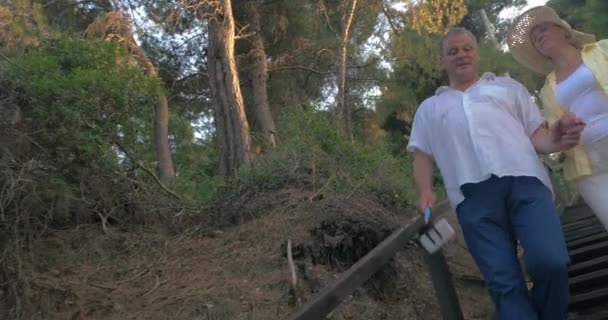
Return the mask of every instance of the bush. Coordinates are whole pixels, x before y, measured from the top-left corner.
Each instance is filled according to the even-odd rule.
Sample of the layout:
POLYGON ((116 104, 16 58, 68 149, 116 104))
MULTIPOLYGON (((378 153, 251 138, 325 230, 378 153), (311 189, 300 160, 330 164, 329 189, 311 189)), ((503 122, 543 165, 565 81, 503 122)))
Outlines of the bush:
POLYGON ((411 205, 415 202, 415 190, 411 176, 411 154, 398 157, 392 154, 389 140, 380 140, 368 142, 351 142, 341 137, 330 115, 324 112, 312 111, 309 112, 283 114, 278 120, 279 140, 277 148, 256 159, 252 167, 243 169, 238 178, 237 189, 263 191, 276 190, 287 187, 295 187, 307 189, 317 192, 331 192, 351 194, 360 193, 371 193, 394 204, 411 205))
POLYGON ((0 259, 0 276, 3 280, 2 291, 6 292, 13 304, 20 300, 25 305, 34 303, 28 293, 27 274, 21 269, 33 239, 44 236, 48 230, 100 220, 104 229, 111 223, 143 218, 142 212, 152 212, 164 199, 144 186, 148 178, 123 151, 127 150, 134 159, 148 159, 154 156, 150 141, 153 123, 153 106, 159 91, 159 83, 145 76, 141 69, 128 63, 127 52, 118 45, 103 41, 89 41, 77 38, 61 38, 42 41, 39 46, 31 48, 22 55, 11 57, 0 62, 0 191, 0 235, 3 255, 0 259))
POLYGON ((218 162, 217 150, 213 144, 202 144, 188 143, 177 147, 175 154, 175 161, 177 168, 177 174, 174 187, 176 192, 182 196, 186 204, 192 207, 206 207, 212 203, 216 198, 221 198, 220 191, 226 187, 226 179, 216 174, 218 162))
POLYGON ((104 41, 92 41, 75 38, 47 39, 21 56, 12 57, 11 62, 0 63, 0 81, 2 85, 0 114, 13 116, 0 118, 0 151, 0 178, 4 189, 10 191, 2 195, 3 212, 8 223, 32 223, 40 227, 58 226, 96 219, 101 215, 111 215, 119 220, 122 211, 131 213, 126 204, 132 204, 140 173, 133 171, 133 164, 117 146, 121 146, 139 158, 154 156, 149 141, 152 134, 153 116, 151 110, 159 90, 159 84, 145 76, 141 69, 129 64, 126 51, 116 44, 104 41))

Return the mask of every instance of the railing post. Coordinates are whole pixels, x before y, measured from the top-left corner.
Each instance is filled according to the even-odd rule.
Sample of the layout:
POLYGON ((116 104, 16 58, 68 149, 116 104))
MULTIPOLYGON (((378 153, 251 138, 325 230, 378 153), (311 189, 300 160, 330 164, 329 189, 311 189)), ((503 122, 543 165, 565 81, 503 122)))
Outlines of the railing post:
POLYGON ((447 263, 441 249, 433 254, 429 254, 424 250, 422 250, 430 272, 435 293, 440 307, 443 320, 463 320, 464 318, 456 291, 454 286, 452 277, 447 263))

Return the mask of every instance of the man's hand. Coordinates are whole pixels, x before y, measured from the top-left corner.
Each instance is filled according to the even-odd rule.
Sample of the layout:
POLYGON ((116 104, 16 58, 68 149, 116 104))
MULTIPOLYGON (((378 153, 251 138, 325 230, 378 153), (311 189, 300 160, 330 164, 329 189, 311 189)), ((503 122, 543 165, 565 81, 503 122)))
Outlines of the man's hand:
POLYGON ((542 126, 537 129, 531 137, 532 144, 537 152, 544 154, 549 154, 570 149, 577 145, 580 141, 582 133, 586 125, 583 121, 571 112, 566 112, 560 118, 554 126, 548 129, 542 126))
POLYGON ((560 118, 555 126, 552 130, 553 141, 557 146, 560 151, 567 150, 577 145, 580 141, 581 136, 586 124, 572 112, 565 112, 560 118))
POLYGON ((435 204, 436 200, 436 197, 434 193, 430 190, 429 190, 420 194, 418 201, 418 209, 421 214, 424 214, 426 208, 433 208, 435 204))
POLYGON ((436 197, 432 190, 432 170, 433 166, 432 159, 429 155, 423 152, 417 151, 415 154, 413 165, 414 169, 414 176, 416 183, 417 190, 419 194, 418 205, 418 209, 422 214, 427 207, 431 208, 435 205, 436 197))

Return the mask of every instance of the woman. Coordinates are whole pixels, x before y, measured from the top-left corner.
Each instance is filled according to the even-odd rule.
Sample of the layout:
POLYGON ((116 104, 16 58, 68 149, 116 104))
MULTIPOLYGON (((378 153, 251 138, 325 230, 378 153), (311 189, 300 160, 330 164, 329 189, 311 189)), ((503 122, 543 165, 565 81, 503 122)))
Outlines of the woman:
POLYGON ((556 14, 554 10, 546 6, 539 6, 526 11, 517 18, 509 31, 507 41, 514 58, 529 69, 546 75, 546 81, 540 95, 550 126, 565 112, 571 112, 586 121, 586 127, 583 132, 580 145, 565 153, 564 173, 566 179, 576 184, 581 195, 603 224, 608 230, 608 44, 608 40, 596 41, 594 36, 574 30, 556 14))

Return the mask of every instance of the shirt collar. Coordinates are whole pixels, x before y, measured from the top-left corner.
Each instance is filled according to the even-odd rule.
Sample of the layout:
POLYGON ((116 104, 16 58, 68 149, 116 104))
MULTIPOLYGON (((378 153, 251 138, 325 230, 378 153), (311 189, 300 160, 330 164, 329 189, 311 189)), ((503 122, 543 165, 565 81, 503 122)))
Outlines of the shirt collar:
POLYGON ((597 46, 597 42, 595 42, 593 43, 585 44, 582 49, 583 52, 587 52, 592 50, 593 49, 597 46))
MULTIPOLYGON (((490 72, 484 72, 481 77, 479 81, 472 85, 468 90, 474 87, 483 81, 491 81, 495 79, 496 77, 494 73, 490 72)), ((448 86, 441 86, 436 90, 435 95, 437 96, 448 91, 454 90, 456 89, 453 89, 448 86)))

